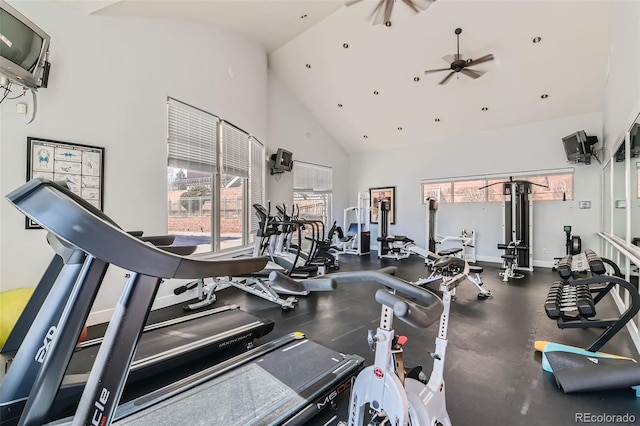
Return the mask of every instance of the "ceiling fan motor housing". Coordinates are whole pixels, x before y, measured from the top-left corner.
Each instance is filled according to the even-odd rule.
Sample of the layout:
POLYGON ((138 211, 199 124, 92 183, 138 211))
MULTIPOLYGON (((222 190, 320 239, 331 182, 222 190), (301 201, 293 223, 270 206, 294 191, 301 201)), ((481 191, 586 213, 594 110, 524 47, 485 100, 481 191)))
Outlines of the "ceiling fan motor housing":
POLYGON ((450 67, 453 71, 458 72, 460 72, 466 66, 467 62, 468 61, 464 60, 460 59, 453 62, 452 63, 450 67))

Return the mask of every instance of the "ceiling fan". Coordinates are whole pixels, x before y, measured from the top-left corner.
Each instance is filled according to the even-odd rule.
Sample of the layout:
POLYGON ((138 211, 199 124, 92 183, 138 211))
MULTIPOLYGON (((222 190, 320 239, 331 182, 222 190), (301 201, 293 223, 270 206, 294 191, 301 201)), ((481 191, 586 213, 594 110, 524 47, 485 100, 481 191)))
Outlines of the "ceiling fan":
MULTIPOLYGON (((379 0, 371 15, 374 25, 383 24, 388 27, 392 26, 391 19, 391 15, 394 4, 397 0, 379 0)), ((416 13, 418 13, 423 10, 427 9, 429 5, 436 0, 400 0, 404 3, 416 13)), ((347 7, 360 2, 363 0, 350 0, 346 2, 347 7)))
POLYGON ((427 70, 423 73, 427 74, 442 71, 451 71, 443 80, 438 83, 441 85, 446 84, 451 78, 451 77, 457 73, 461 73, 475 79, 483 75, 486 71, 481 71, 468 69, 469 67, 490 61, 494 59, 494 57, 491 53, 474 60, 470 59, 462 59, 459 46, 459 38, 462 31, 462 28, 456 28, 455 33, 457 37, 457 53, 454 55, 447 55, 442 58, 446 61, 450 62, 450 66, 446 68, 427 70))

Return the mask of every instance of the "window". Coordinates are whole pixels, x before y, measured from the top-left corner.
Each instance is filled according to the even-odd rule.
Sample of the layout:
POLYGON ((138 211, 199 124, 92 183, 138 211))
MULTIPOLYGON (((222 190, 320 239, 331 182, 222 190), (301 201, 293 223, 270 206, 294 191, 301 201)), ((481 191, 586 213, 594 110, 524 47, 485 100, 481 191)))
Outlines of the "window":
MULTIPOLYGON (((293 199, 297 214, 304 219, 321 221, 326 226, 330 227, 332 194, 332 168, 305 162, 295 161, 293 169, 293 199)), ((329 230, 326 228, 325 233, 329 230)))
POLYGON ((213 185, 217 164, 217 130, 218 118, 205 112, 169 98, 168 105, 168 232, 177 235, 177 244, 198 245, 198 251, 208 251, 212 244, 212 203, 213 185))
POLYGON ((452 182, 439 182, 437 183, 423 183, 422 186, 423 199, 423 203, 425 203, 426 199, 429 198, 435 199, 445 203, 451 202, 452 188, 452 182))
POLYGON ((486 185, 485 180, 473 180, 469 181, 461 181, 453 182, 453 203, 472 202, 484 202, 486 199, 486 193, 485 189, 479 189, 486 185))
MULTIPOLYGON (((504 198, 503 191, 504 183, 509 181, 510 176, 501 175, 493 177, 488 176, 463 179, 454 179, 432 180, 421 182, 423 204, 427 197, 435 198, 444 203, 493 202, 502 202, 504 198)), ((520 174, 516 176, 512 176, 514 180, 526 180, 532 183, 532 200, 536 201, 551 200, 573 200, 573 170, 572 170, 552 171, 542 173, 520 174)))
POLYGON ((249 134, 225 121, 220 121, 221 134, 220 143, 221 147, 220 200, 219 216, 220 220, 220 245, 221 249, 235 248, 243 246, 248 242, 248 214, 252 212, 248 208, 248 188, 246 184, 249 177, 250 159, 250 147, 249 134))
POLYGON ((244 131, 213 115, 173 99, 168 98, 168 232, 177 236, 175 244, 198 245, 198 251, 217 251, 247 246, 253 239, 250 232, 254 229, 250 202, 262 203, 264 180, 264 148, 261 143, 244 131))

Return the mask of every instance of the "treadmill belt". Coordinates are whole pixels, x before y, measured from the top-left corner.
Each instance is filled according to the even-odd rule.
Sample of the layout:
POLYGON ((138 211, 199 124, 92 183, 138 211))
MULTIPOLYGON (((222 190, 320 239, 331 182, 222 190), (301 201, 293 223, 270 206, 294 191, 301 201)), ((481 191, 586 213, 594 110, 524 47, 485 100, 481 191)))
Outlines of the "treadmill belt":
POLYGON ((133 426, 139 425, 174 426, 178 418, 184 425, 221 425, 260 424, 263 413, 272 411, 275 406, 298 404, 304 399, 298 396, 294 390, 279 381, 255 363, 251 363, 236 370, 231 375, 225 375, 179 395, 171 399, 166 403, 150 409, 141 416, 135 416, 118 423, 133 426))
POLYGON ((147 425, 162 426, 172 426, 177 424, 200 425, 260 425, 280 423, 304 408, 320 393, 336 385, 336 380, 345 380, 339 377, 345 358, 339 353, 308 340, 301 340, 269 353, 251 362, 238 366, 228 372, 174 396, 117 422, 118 425, 139 426, 147 425))
MULTIPOLYGON (((264 331, 257 329, 259 322, 258 318, 239 309, 232 309, 181 323, 169 327, 157 329, 143 333, 137 348, 133 362, 140 362, 144 360, 156 358, 165 354, 170 357, 175 355, 176 350, 193 351, 200 348, 208 348, 211 352, 223 349, 226 345, 234 343, 234 337, 230 331, 242 326, 252 327, 243 333, 241 341, 247 341, 265 335, 272 327, 264 331)), ((75 353, 67 370, 67 374, 86 374, 92 367, 99 349, 99 345, 95 345, 84 348, 75 353)))

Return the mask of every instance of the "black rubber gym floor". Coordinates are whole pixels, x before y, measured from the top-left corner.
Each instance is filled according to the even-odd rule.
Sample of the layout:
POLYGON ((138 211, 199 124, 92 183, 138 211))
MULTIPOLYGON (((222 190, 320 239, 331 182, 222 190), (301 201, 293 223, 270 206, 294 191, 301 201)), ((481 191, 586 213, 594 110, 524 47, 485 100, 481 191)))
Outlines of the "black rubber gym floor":
MULTIPOLYGON (((498 265, 479 263, 484 268, 483 283, 494 295, 492 299, 478 300, 476 288, 468 281, 463 282, 457 289, 457 299, 452 305, 449 323, 445 375, 448 413, 454 426, 475 425, 574 425, 587 415, 635 415, 635 422, 623 423, 607 422, 590 424, 640 424, 640 400, 631 388, 618 390, 565 395, 556 385, 552 374, 541 371, 541 354, 534 351, 535 340, 546 340, 585 348, 603 331, 599 329, 578 329, 560 330, 545 314, 543 305, 550 285, 557 277, 550 268, 537 268, 520 280, 502 281, 498 265)), ((279 306, 232 288, 219 292, 217 304, 238 304, 243 309, 257 316, 273 319, 276 323, 274 331, 260 340, 266 341, 293 331, 302 331, 312 340, 343 353, 354 353, 363 356, 367 365, 373 361, 373 354, 367 343, 367 330, 376 328, 379 323, 380 306, 374 301, 374 292, 380 286, 370 283, 343 285, 334 292, 318 293, 300 298, 295 310, 283 312, 279 306)), ((428 376, 432 363, 429 352, 433 350, 437 326, 433 325, 428 329, 413 329, 397 319, 394 324, 396 333, 409 337, 404 352, 405 366, 421 365, 428 376)), ((344 255, 340 257, 341 271, 373 270, 390 265, 398 266, 398 276, 411 281, 428 276, 428 269, 418 256, 398 261, 377 259, 374 255, 362 257, 344 255)), ((640 359, 626 328, 603 347, 601 351, 640 359)), ((316 418, 312 424, 336 424, 338 420, 346 420, 346 399, 341 399, 337 408, 316 418)), ((608 295, 598 306, 598 318, 617 317, 619 312, 608 295)), ((172 316, 182 312, 179 307, 153 312, 150 321, 172 316)))

